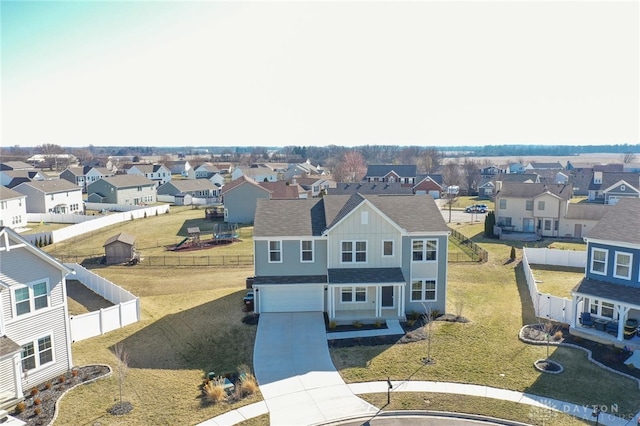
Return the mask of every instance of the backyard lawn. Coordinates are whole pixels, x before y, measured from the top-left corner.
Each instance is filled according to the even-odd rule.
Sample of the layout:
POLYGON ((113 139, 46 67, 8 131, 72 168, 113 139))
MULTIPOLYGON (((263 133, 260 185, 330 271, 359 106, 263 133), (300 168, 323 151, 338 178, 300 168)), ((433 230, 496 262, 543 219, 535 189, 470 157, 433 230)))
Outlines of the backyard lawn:
POLYGON ((562 266, 544 265, 532 264, 531 267, 539 293, 545 293, 560 297, 572 299, 571 291, 584 277, 584 268, 560 267, 562 266))

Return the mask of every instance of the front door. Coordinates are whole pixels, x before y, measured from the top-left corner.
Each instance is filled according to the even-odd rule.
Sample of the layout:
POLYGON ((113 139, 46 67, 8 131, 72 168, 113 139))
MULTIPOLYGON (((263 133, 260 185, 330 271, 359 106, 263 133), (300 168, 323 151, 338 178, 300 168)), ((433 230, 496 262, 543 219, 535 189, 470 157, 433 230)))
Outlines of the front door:
POLYGON ((581 238, 582 236, 582 225, 580 224, 575 224, 574 229, 574 237, 577 238, 581 238))
POLYGON ((387 308, 395 306, 394 305, 394 287, 392 286, 383 286, 382 289, 382 300, 381 304, 383 308, 387 307, 387 308))

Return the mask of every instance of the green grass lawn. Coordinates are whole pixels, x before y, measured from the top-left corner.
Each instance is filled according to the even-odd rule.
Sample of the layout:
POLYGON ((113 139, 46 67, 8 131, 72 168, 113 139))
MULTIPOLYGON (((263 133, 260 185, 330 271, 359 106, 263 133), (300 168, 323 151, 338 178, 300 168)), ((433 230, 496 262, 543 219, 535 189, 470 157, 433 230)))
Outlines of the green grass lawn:
POLYGON ((530 266, 534 275, 537 287, 539 292, 567 298, 571 299, 571 289, 577 285, 584 276, 584 268, 575 268, 547 265, 542 265, 532 264, 530 266))
MULTIPOLYGON (((460 226, 459 231, 471 236, 489 252, 489 263, 449 264, 449 276, 447 300, 447 311, 454 313, 460 312, 469 319, 469 323, 436 323, 431 351, 436 365, 425 366, 421 361, 427 354, 427 342, 380 346, 331 349, 332 359, 346 381, 353 382, 386 380, 387 376, 394 380, 430 380, 480 384, 536 394, 580 404, 618 404, 621 414, 636 413, 640 408, 640 393, 636 382, 608 372, 587 361, 586 355, 581 351, 569 348, 552 348, 550 358, 564 365, 565 371, 559 375, 546 375, 533 369, 533 361, 546 357, 546 347, 523 344, 516 336, 523 325, 536 322, 521 265, 517 262, 508 262, 510 245, 498 240, 485 239, 479 235, 483 225, 460 226)), ((485 401, 464 406, 475 413, 503 416, 502 411, 485 401)), ((408 408, 425 408, 423 403, 408 408)), ((517 250, 519 259, 521 251, 517 250)))

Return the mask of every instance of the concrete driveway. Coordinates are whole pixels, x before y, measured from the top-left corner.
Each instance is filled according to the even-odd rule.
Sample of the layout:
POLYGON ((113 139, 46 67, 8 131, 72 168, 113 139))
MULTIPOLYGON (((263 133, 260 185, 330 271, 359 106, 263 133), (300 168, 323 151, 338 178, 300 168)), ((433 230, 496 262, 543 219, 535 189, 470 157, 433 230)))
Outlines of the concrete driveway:
POLYGON ((308 425, 319 424, 362 415, 373 415, 379 410, 353 394, 336 370, 329 355, 323 313, 304 312, 302 313, 264 313, 260 316, 254 351, 254 367, 259 386, 269 411, 271 425, 308 425))

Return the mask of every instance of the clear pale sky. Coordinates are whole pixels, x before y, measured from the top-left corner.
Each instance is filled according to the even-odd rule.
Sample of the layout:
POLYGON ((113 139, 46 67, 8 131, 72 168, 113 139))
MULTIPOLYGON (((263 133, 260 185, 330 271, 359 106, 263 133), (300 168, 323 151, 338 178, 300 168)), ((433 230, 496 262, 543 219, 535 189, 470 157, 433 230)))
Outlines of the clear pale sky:
POLYGON ((623 1, 373 2, 177 2, 164 1, 64 2, 2 1, 1 6, 1 134, 1 146, 34 146, 49 142, 65 146, 111 145, 128 146, 248 146, 397 144, 404 145, 564 144, 568 145, 640 143, 640 9, 638 0, 623 1))

